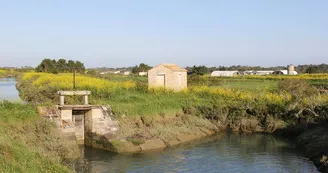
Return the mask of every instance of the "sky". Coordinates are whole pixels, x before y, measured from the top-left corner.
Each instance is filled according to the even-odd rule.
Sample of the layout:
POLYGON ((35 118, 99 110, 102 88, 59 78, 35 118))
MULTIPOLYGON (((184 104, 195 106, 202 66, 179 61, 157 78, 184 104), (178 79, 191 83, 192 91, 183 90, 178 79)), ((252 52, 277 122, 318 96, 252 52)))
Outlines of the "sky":
POLYGON ((20 0, 0 0, 0 66, 36 66, 45 58, 57 59, 62 58, 82 61, 88 67, 116 67, 133 66, 140 63, 155 65, 162 63, 174 63, 184 67, 194 65, 218 66, 243 65, 257 65, 265 67, 292 64, 315 64, 328 63, 328 0, 322 0, 102 0, 86 0, 20 0))

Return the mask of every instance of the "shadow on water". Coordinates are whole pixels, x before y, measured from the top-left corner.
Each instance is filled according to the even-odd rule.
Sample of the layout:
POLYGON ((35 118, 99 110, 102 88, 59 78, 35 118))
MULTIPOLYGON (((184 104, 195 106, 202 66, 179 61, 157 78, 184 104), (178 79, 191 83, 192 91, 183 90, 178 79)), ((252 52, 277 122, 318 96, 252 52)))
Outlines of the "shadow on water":
POLYGON ((283 138, 264 134, 243 134, 221 133, 209 137, 161 150, 132 154, 117 154, 87 147, 80 148, 84 153, 84 158, 80 160, 76 170, 78 172, 85 172, 89 173, 94 172, 100 173, 111 172, 264 172, 268 173, 281 172, 317 172, 316 168, 311 161, 304 157, 294 149, 289 141, 283 138))

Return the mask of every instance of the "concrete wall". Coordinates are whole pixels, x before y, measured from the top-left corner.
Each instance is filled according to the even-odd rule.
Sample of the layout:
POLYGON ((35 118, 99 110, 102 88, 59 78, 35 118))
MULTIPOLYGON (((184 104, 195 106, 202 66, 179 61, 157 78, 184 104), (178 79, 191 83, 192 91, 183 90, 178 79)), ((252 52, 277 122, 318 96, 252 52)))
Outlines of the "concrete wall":
POLYGON ((58 123, 58 127, 65 136, 72 140, 76 140, 78 144, 85 144, 93 147, 102 148, 107 148, 102 145, 111 140, 118 140, 116 135, 119 130, 118 121, 115 121, 109 116, 112 115, 111 110, 109 106, 88 106, 91 108, 87 111, 88 107, 84 107, 80 110, 72 111, 73 107, 75 110, 80 108, 72 106, 63 108, 61 107, 54 107, 55 112, 50 112, 44 107, 38 107, 38 113, 45 118, 50 119, 58 123), (56 116, 59 118, 52 118, 56 116))
POLYGON ((61 115, 61 119, 64 120, 66 120, 72 122, 72 110, 64 110, 66 109, 60 111, 61 115))
POLYGON ((175 72, 161 65, 148 71, 148 87, 150 88, 163 87, 177 91, 187 88, 187 72, 175 72), (164 75, 164 84, 166 85, 162 85, 162 83, 159 83, 157 79, 159 75, 164 75), (180 77, 181 79, 181 80, 179 79, 180 77))

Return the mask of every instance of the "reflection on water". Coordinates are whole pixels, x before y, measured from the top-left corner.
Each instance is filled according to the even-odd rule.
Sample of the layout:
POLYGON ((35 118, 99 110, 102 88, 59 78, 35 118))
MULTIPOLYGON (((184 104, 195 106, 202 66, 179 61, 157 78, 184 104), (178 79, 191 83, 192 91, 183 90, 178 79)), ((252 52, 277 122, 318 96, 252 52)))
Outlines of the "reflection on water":
POLYGON ((260 134, 218 134, 207 138, 163 150, 136 154, 116 154, 101 150, 84 147, 84 159, 81 158, 77 172, 99 173, 112 172, 138 172, 142 173, 147 172, 238 172, 248 172, 252 173, 257 172, 261 173, 292 172, 308 173, 309 172, 317 172, 316 168, 313 163, 296 151, 287 140, 270 135, 260 134))
POLYGON ((18 101, 22 101, 21 100, 19 96, 18 90, 16 88, 16 82, 15 78, 0 78, 0 100, 18 101))

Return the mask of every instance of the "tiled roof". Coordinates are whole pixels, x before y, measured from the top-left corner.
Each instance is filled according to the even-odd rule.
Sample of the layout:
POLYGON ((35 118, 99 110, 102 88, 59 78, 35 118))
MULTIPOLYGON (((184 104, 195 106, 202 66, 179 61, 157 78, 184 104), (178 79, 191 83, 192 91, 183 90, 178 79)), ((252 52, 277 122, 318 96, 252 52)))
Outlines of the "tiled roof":
POLYGON ((164 67, 176 72, 187 72, 187 70, 182 68, 175 64, 161 64, 159 65, 157 66, 161 66, 160 65, 165 66, 164 67))

